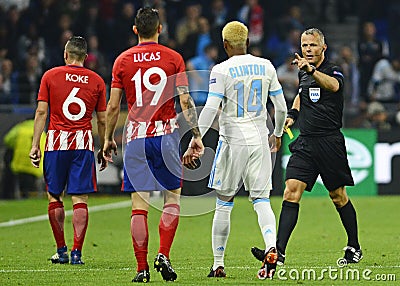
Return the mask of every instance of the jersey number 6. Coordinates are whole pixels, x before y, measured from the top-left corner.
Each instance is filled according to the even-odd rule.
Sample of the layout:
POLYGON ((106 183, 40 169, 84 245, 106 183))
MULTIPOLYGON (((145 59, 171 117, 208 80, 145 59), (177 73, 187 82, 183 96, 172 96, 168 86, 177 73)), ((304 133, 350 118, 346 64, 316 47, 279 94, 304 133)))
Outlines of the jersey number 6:
POLYGON ((77 97, 78 91, 79 93, 80 88, 76 87, 74 87, 64 102, 62 107, 63 113, 67 118, 68 119, 72 121, 76 121, 80 119, 85 115, 86 111, 86 106, 83 100, 82 99, 77 97), (69 105, 72 103, 78 104, 80 108, 80 112, 77 114, 71 114, 69 110, 69 105))

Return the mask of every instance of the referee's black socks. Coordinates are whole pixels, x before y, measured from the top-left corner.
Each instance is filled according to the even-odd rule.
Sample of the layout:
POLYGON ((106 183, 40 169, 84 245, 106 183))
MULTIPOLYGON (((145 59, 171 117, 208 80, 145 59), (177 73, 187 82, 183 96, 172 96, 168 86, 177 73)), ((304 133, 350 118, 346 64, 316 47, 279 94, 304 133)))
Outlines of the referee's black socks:
POLYGON ((340 216, 343 225, 346 231, 348 238, 348 246, 354 247, 356 250, 360 249, 360 247, 358 239, 358 230, 356 212, 350 200, 349 200, 347 204, 340 208, 336 208, 340 216))
POLYGON ((277 236, 277 247, 279 251, 283 254, 285 253, 286 247, 291 234, 296 224, 298 219, 299 207, 299 203, 288 202, 284 200, 282 203, 282 207, 279 219, 278 231, 277 236))

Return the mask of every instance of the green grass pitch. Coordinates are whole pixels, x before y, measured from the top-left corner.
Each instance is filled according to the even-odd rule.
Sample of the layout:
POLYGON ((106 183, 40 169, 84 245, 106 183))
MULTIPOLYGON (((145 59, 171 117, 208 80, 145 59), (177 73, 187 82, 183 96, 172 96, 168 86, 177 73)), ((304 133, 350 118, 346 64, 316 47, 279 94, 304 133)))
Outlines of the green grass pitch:
MULTIPOLYGON (((260 263, 253 258, 250 252, 251 246, 263 247, 263 243, 251 202, 245 197, 236 197, 231 219, 231 231, 226 251, 225 264, 227 275, 225 279, 206 278, 212 263, 211 234, 212 212, 195 216, 182 216, 171 252, 171 261, 178 275, 177 281, 168 283, 176 285, 215 285, 219 284, 242 285, 400 285, 400 214, 399 210, 400 196, 362 197, 354 196, 352 200, 358 213, 360 241, 364 252, 364 258, 359 264, 340 268, 335 262, 344 255, 342 249, 346 244, 346 236, 338 215, 328 196, 324 197, 306 197, 302 199, 298 223, 289 242, 285 267, 278 267, 280 275, 276 274, 273 280, 260 281, 255 277, 260 263)), ((131 280, 134 276, 136 268, 129 228, 131 215, 128 196, 108 196, 92 195, 89 200, 89 207, 101 206, 123 201, 127 203, 116 209, 90 211, 89 225, 83 250, 83 259, 86 265, 52 265, 48 259, 55 253, 55 244, 47 218, 47 200, 38 198, 19 201, 0 201, 0 285, 132 285, 131 280), (8 226, 7 222, 41 215, 37 221, 8 226)), ((158 248, 158 223, 161 211, 152 208, 149 214, 149 262, 151 266, 158 248)), ((215 204, 215 198, 191 199, 183 200, 182 211, 188 213, 200 213, 203 206, 211 206, 215 204)), ((65 229, 68 247, 72 246, 72 229, 71 216, 67 215, 65 229)), ((151 269, 151 285, 166 285, 160 274, 151 269)), ((277 218, 280 211, 281 197, 272 197, 272 206, 277 218)), ((66 211, 71 209, 70 196, 65 198, 66 211)))

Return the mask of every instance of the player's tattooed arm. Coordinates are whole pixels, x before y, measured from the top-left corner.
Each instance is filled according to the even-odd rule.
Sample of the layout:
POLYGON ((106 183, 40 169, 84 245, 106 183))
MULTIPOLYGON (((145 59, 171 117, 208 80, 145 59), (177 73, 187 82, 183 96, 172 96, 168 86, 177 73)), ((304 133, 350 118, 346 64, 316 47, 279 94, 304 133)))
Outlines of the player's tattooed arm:
POLYGON ((179 97, 182 110, 187 123, 191 129, 193 137, 188 146, 187 150, 182 157, 183 164, 189 168, 195 168, 197 165, 194 160, 199 158, 203 155, 204 151, 204 146, 201 138, 201 134, 199 129, 197 115, 194 102, 190 94, 187 86, 178 86, 177 90, 179 97))
POLYGON ((192 131, 193 137, 197 138, 201 136, 198 125, 197 112, 196 114, 195 104, 192 98, 189 93, 188 87, 186 86, 178 86, 177 89, 180 100, 181 107, 185 118, 192 131))

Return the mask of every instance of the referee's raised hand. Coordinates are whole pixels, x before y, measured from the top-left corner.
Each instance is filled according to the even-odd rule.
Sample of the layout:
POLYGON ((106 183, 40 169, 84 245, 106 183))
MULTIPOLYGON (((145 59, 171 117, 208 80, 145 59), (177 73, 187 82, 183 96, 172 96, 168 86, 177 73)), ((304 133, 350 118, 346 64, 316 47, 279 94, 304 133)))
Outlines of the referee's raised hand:
POLYGON ((302 57, 297 53, 295 53, 295 58, 292 63, 292 64, 297 65, 298 68, 307 72, 309 72, 313 69, 312 68, 310 64, 307 60, 307 59, 302 57))

